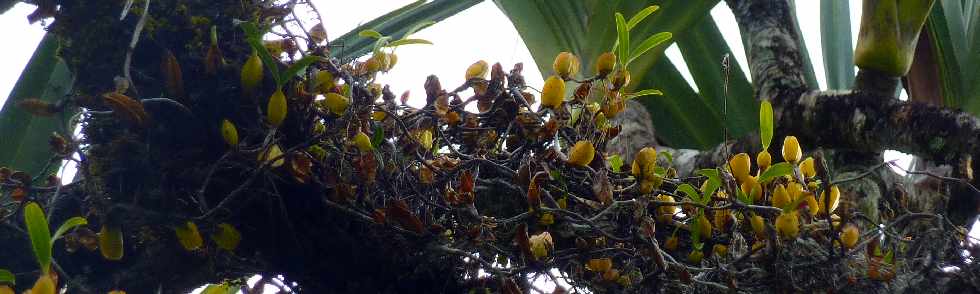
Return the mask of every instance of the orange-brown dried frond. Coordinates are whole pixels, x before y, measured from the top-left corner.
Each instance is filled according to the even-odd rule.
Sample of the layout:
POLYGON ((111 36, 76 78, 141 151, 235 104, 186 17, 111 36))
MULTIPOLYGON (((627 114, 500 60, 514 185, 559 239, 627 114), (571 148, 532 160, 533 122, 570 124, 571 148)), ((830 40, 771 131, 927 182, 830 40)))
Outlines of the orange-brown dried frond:
POLYGON ((28 98, 30 99, 24 99, 17 102, 17 106, 31 114, 37 116, 49 117, 52 116, 60 111, 57 106, 51 103, 38 99, 28 98))
POLYGON ((184 88, 181 68, 178 61, 172 52, 169 50, 164 49, 163 55, 161 61, 161 72, 164 76, 167 93, 175 98, 182 98, 184 95, 184 88))
POLYGON ((113 92, 109 92, 102 95, 105 102, 113 111, 116 116, 141 127, 147 124, 148 116, 142 104, 138 101, 125 95, 113 92))
POLYGON ((407 204, 404 200, 392 200, 387 203, 385 214, 388 218, 395 220, 402 228, 419 234, 421 234, 425 231, 421 220, 410 211, 407 204))

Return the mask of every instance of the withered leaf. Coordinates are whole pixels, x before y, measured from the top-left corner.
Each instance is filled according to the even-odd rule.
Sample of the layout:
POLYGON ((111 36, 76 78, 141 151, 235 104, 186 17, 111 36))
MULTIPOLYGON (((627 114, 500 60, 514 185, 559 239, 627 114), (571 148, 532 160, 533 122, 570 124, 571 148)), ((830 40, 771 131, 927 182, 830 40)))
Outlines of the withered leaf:
POLYGON ((460 187, 459 189, 461 193, 471 193, 474 191, 475 181, 473 174, 470 170, 465 170, 461 173, 460 180, 460 187))
POLYGON ((606 169, 601 169, 598 174, 592 187, 593 191, 597 198, 599 200, 605 205, 610 205, 613 201, 613 196, 611 184, 606 169))
POLYGON ((38 99, 28 98, 30 99, 24 99, 17 102, 17 106, 31 114, 36 116, 49 117, 59 112, 58 107, 51 103, 38 99))
POLYGON ((147 121, 147 113, 142 104, 138 101, 125 95, 113 92, 109 92, 102 95, 105 102, 113 111, 115 115, 129 122, 141 127, 145 125, 147 121))
POLYGON ((518 247, 526 258, 533 259, 533 254, 531 250, 530 242, 527 230, 527 225, 523 223, 517 226, 515 237, 515 241, 518 247))
POLYGON ((184 97, 184 90, 181 67, 175 55, 169 49, 164 49, 161 61, 161 72, 164 77, 167 93, 172 96, 179 99, 184 97))
POLYGON ((502 287, 501 285, 502 291, 500 292, 507 294, 521 294, 523 293, 521 289, 517 284, 512 278, 508 278, 501 281, 502 285, 502 287))
POLYGON ((293 153, 290 157, 289 171, 293 176, 296 181, 300 183, 306 183, 309 179, 312 173, 312 159, 307 153, 303 152, 296 152, 298 153, 293 153))
POLYGON ((424 227, 420 219, 410 211, 405 200, 391 200, 387 202, 387 206, 384 214, 395 221, 403 228, 414 232, 418 234, 423 234, 424 230, 424 227))

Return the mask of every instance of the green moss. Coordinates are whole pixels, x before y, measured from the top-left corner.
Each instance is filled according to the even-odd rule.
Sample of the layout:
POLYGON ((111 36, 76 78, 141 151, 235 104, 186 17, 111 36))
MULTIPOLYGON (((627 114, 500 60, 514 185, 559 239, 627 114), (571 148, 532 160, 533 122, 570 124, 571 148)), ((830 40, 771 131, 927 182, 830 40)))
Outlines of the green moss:
POLYGON ((191 16, 191 20, 190 21, 192 25, 197 26, 202 26, 207 27, 211 25, 211 20, 208 18, 204 16, 191 16))
POLYGON ((932 139, 929 143, 929 147, 934 150, 942 150, 945 144, 945 139, 939 136, 937 136, 932 139))

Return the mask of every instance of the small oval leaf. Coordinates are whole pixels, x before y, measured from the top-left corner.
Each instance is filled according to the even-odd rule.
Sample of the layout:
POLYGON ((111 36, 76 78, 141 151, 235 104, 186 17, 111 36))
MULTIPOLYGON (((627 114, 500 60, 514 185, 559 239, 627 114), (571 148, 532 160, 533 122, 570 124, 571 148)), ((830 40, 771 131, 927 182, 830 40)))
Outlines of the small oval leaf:
POLYGON ((794 166, 792 164, 785 162, 781 162, 771 166, 759 176, 758 183, 764 184, 778 177, 792 174, 794 166))
POLYGON ((371 145, 375 148, 380 148, 382 143, 383 143, 385 138, 384 129, 381 125, 377 125, 374 129, 373 136, 372 134, 371 141, 371 145))
POLYGON ((235 227, 230 224, 223 223, 218 225, 217 230, 211 237, 219 248, 229 251, 234 251, 240 243, 241 238, 241 234, 235 227))
POLYGON ((709 197, 721 186, 721 180, 719 171, 716 169, 703 169, 697 171, 696 174, 701 175, 707 177, 707 184, 703 193, 709 197))
POLYGON ((690 199, 695 202, 701 203, 701 196, 694 187, 689 184, 685 184, 678 186, 677 190, 683 193, 690 199))
POLYGON ((8 270, 4 269, 0 269, 0 285, 5 284, 11 285, 11 286, 15 285, 16 280, 14 274, 8 270))
POLYGON ((187 251, 193 251, 198 249, 202 247, 203 241, 196 224, 190 221, 188 221, 183 225, 175 228, 175 232, 179 242, 187 251))
POLYGON ((362 37, 379 39, 383 37, 383 35, 375 30, 367 29, 368 30, 363 30, 358 33, 358 35, 362 37))
POLYGON ((607 159, 611 169, 615 172, 621 172, 621 167, 623 166, 624 162, 623 158, 619 155, 618 154, 614 154, 614 155, 608 157, 608 159, 607 159))
POLYGON ((78 226, 85 225, 87 224, 87 219, 80 217, 72 217, 64 222, 56 231, 52 238, 52 243, 56 241, 62 237, 66 233, 70 230, 78 226))

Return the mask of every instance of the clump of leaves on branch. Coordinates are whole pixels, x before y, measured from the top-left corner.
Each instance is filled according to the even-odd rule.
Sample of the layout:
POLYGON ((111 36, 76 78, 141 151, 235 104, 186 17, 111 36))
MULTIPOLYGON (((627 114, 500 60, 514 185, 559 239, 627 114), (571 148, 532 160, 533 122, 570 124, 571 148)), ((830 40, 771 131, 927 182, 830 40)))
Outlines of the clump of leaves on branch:
POLYGON ((794 136, 784 137, 779 160, 769 153, 774 129, 771 106, 765 101, 760 112, 762 148, 757 155, 735 154, 726 165, 678 177, 671 154, 644 147, 631 163, 604 151, 620 129, 610 121, 626 108, 626 100, 660 93, 655 90, 626 92, 631 60, 670 38, 670 34, 656 34, 630 49, 629 30, 657 8, 653 5, 629 20, 617 13, 618 46, 598 59, 593 73, 581 73, 578 58, 566 51, 555 57, 553 74, 537 92, 525 82, 520 63, 505 71, 503 64, 478 61, 465 70, 465 83, 446 89, 435 75, 426 79, 423 108, 409 106, 410 92, 396 96, 390 86, 378 84, 375 76, 397 68, 397 46, 429 43, 419 39, 389 37, 372 30, 360 34, 376 40, 371 56, 346 63, 327 57, 327 46, 314 30, 271 43, 261 41, 264 30, 277 24, 261 20, 238 23, 246 43, 211 33, 212 44, 200 46, 197 59, 179 52, 162 59, 160 85, 133 85, 179 96, 151 98, 122 83, 91 98, 83 113, 84 137, 55 141, 62 157, 78 151, 82 181, 62 189, 58 181, 46 186, 22 172, 0 173, 4 196, 16 196, 17 210, 0 212, 2 219, 23 212, 42 270, 36 281, 92 291, 126 290, 135 293, 156 282, 136 281, 172 270, 193 281, 214 283, 207 291, 243 289, 241 278, 257 273, 285 275, 305 291, 443 289, 452 292, 484 288, 501 293, 521 293, 532 287, 526 275, 542 275, 596 292, 672 290, 697 292, 714 291, 881 289, 902 275, 907 282, 922 278, 925 268, 948 264, 964 265, 960 257, 966 235, 940 215, 899 211, 887 224, 871 221, 845 199, 817 154, 807 152, 794 136), (92 226, 61 230, 67 241, 61 258, 112 274, 112 282, 97 283, 80 271, 52 279, 36 240, 38 203, 55 202, 61 197, 81 199, 67 210, 93 220, 92 226), (391 285, 359 283, 366 268, 391 285), (434 274, 414 268, 419 257, 438 261, 417 266, 445 269, 434 274), (140 263, 138 259, 180 257, 183 262, 140 263), (306 50, 287 45, 306 35, 306 50), (183 68, 208 82, 184 79, 183 68), (328 265, 301 266, 303 258, 328 265), (911 229, 929 223, 932 230, 911 229))

